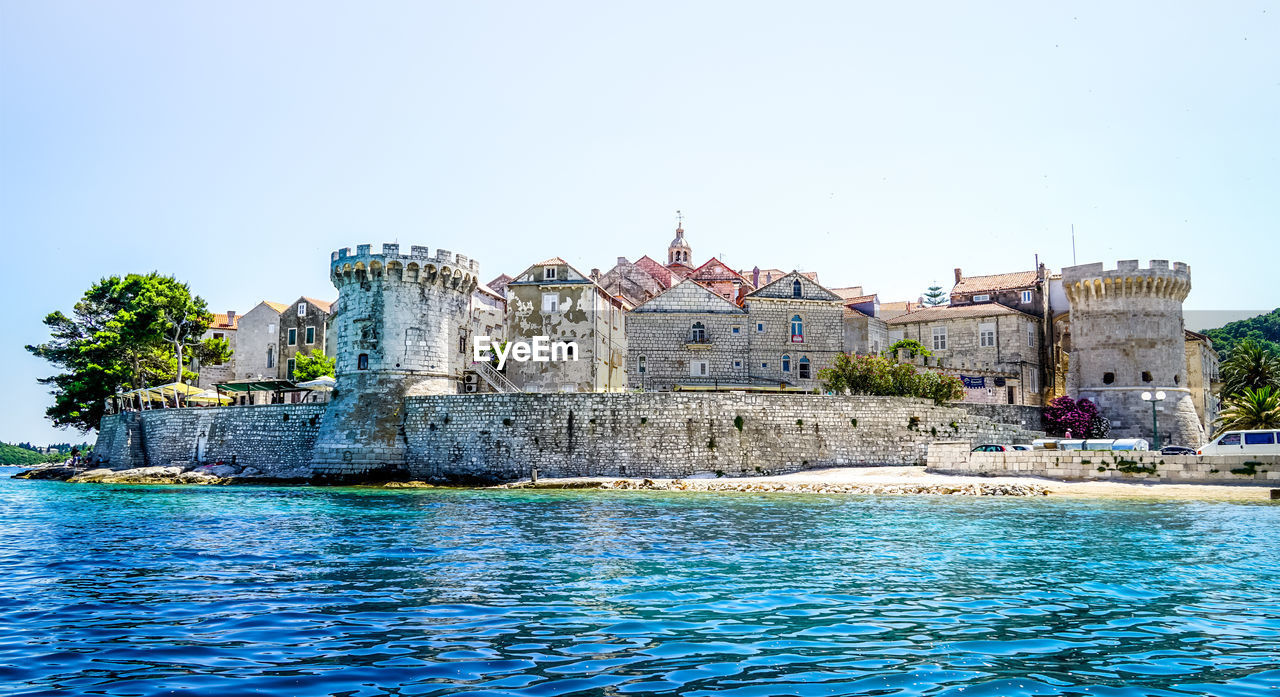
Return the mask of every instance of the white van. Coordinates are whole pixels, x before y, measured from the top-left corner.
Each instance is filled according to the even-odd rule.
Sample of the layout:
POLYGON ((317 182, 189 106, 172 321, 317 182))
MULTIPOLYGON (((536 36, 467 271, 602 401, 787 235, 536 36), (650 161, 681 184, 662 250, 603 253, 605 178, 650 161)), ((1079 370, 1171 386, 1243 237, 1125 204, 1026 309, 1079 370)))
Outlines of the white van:
POLYGON ((1202 446, 1197 450, 1197 454, 1206 455, 1280 455, 1280 431, 1274 430, 1244 430, 1242 431, 1228 431, 1202 446))

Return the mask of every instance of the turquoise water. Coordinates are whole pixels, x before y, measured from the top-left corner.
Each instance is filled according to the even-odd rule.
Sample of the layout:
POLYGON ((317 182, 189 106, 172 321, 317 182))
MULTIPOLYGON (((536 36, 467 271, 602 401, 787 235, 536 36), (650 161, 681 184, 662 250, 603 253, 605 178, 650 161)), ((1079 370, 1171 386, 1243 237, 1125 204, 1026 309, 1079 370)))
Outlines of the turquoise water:
POLYGON ((541 695, 1263 695, 1280 691, 1280 506, 1267 504, 785 495, 176 487, 115 487, 7 480, 0 480, 0 688, 6 694, 541 695))

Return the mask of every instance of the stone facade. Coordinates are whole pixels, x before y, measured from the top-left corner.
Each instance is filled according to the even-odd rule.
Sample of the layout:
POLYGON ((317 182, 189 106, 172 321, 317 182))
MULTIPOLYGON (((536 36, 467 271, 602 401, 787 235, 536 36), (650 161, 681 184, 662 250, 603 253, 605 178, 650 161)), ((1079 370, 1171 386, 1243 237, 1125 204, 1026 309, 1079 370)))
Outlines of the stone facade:
POLYGON ((627 384, 626 369, 627 343, 624 304, 562 259, 556 258, 529 267, 507 286, 508 318, 508 337, 513 341, 532 341, 534 337, 547 336, 552 341, 574 342, 578 347, 577 360, 540 362, 508 360, 504 370, 507 377, 522 390, 528 392, 607 392, 624 390, 627 384))
POLYGON ((844 352, 859 355, 878 355, 887 349, 890 344, 888 340, 888 326, 884 320, 855 308, 845 306, 843 313, 844 335, 844 352))
POLYGON ((1071 349, 1067 382, 1069 394, 1093 400, 1111 423, 1113 438, 1144 438, 1155 443, 1151 403, 1141 400, 1142 393, 1162 391, 1168 396, 1158 407, 1161 444, 1202 445, 1205 436, 1188 383, 1182 303, 1191 289, 1190 267, 1184 263, 1153 260, 1148 268, 1140 268, 1137 260, 1120 261, 1116 270, 1106 270, 1101 262, 1066 268, 1062 271, 1064 288, 1070 305, 1071 349))
POLYGON ((753 379, 769 382, 784 383, 805 390, 819 389, 821 383, 817 378, 818 371, 830 366, 835 357, 844 352, 844 308, 840 297, 800 273, 793 271, 749 294, 745 301, 749 322, 749 357, 748 372, 753 379))
POLYGON ((399 470, 404 461, 404 437, 401 412, 405 396, 458 393, 470 347, 464 345, 463 331, 469 326, 470 297, 478 285, 478 263, 463 255, 438 248, 434 257, 426 247, 412 246, 408 254, 401 254, 399 244, 384 244, 380 253, 373 253, 371 245, 359 245, 354 255, 348 247, 331 254, 331 278, 339 292, 338 308, 333 320, 337 385, 328 406, 311 465, 316 476, 334 479, 362 476, 370 472, 399 470))
POLYGON ((887 320, 890 345, 900 339, 916 340, 933 353, 929 363, 949 373, 981 379, 982 385, 967 396, 978 401, 1030 405, 1041 405, 1042 370, 1040 361, 1042 342, 1042 323, 1038 318, 994 302, 977 304, 924 308, 887 320))
POLYGON ((297 299, 282 311, 279 318, 278 344, 280 348, 277 377, 293 381, 297 355, 301 353, 309 353, 317 350, 322 353, 331 356, 335 355, 335 347, 328 345, 326 331, 332 307, 332 303, 303 296, 297 299))
POLYGON ((1178 456, 1162 455, 1157 451, 1063 451, 1043 450, 996 453, 971 453, 971 443, 965 442, 935 442, 928 447, 927 463, 928 471, 949 474, 997 476, 1031 476, 1070 481, 1136 481, 1152 483, 1209 484, 1235 483, 1277 486, 1280 482, 1280 456, 1178 456))
MULTIPOLYGON (((647 269, 635 263, 628 261, 626 257, 618 257, 617 264, 600 278, 598 284, 610 295, 624 298, 633 306, 639 305, 663 292, 667 287, 647 269)), ((665 277, 670 278, 669 271, 665 277)))
POLYGON ((1220 382, 1219 369, 1219 358, 1209 337, 1187 329, 1185 343, 1187 386, 1191 393, 1197 414, 1206 435, 1212 434, 1215 429, 1214 424, 1219 414, 1219 401, 1216 393, 1220 382))
POLYGON ((748 384, 748 317, 745 309, 691 280, 684 280, 651 300, 633 309, 627 316, 628 351, 627 372, 631 388, 664 391, 678 387, 708 387, 743 386, 748 384))
POLYGON ((237 350, 234 366, 234 379, 239 380, 265 378, 277 378, 280 364, 279 337, 280 315, 287 308, 286 304, 263 301, 237 320, 237 350))
POLYGON ((225 340, 232 353, 230 359, 219 363, 203 364, 194 360, 191 367, 198 375, 197 386, 207 389, 220 382, 225 382, 235 378, 236 347, 238 317, 234 310, 226 313, 214 313, 209 329, 201 336, 201 340, 218 339, 225 340))
POLYGON ((638 394, 499 394, 458 397, 417 397, 406 400, 405 422, 408 445, 408 475, 416 479, 500 481, 528 477, 534 467, 545 477, 606 476, 685 477, 701 473, 748 476, 844 465, 923 465, 928 443, 940 437, 961 439, 967 442, 1029 442, 1043 434, 973 414, 961 408, 934 405, 931 401, 888 397, 669 392, 638 394))

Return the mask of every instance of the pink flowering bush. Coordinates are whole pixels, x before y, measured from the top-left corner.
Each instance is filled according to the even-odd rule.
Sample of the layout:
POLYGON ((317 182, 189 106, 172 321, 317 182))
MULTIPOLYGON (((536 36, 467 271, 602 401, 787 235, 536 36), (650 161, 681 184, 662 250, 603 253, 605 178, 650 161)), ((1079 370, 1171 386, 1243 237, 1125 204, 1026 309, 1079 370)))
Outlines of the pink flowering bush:
POLYGON ((1096 405, 1088 399, 1074 400, 1064 395, 1051 401, 1044 407, 1043 414, 1044 427, 1049 435, 1061 437, 1070 432, 1073 438, 1104 438, 1109 435, 1110 427, 1108 420, 1101 416, 1096 405))

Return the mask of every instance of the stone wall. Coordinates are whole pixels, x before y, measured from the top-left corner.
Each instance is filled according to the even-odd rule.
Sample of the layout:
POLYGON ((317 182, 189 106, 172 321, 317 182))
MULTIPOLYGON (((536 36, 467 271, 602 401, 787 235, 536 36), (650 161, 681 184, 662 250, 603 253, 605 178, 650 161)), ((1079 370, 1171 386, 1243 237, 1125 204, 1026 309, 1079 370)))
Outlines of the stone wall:
POLYGON ((927 458, 928 471, 949 474, 999 476, 1032 476, 1071 481, 1084 480, 1137 481, 1179 483, 1228 483, 1280 485, 1280 456, 1178 456, 1162 455, 1157 451, 1018 451, 1002 453, 972 453, 970 442, 937 442, 929 446, 927 458))
POLYGON ((284 477, 310 477, 310 461, 326 404, 299 404, 295 405, 269 405, 198 409, 172 409, 116 414, 104 417, 95 451, 109 468, 122 469, 147 465, 159 466, 224 462, 254 467, 269 475, 284 477))
POLYGON ((684 477, 699 473, 722 473, 727 476, 772 474, 831 466, 923 464, 928 443, 939 438, 958 438, 970 442, 1028 442, 1042 434, 974 415, 964 408, 935 406, 931 401, 888 397, 742 394, 738 393, 651 393, 643 394, 508 394, 410 397, 406 401, 405 422, 409 475, 420 479, 509 480, 527 476, 534 466, 547 477, 592 476, 684 477))

